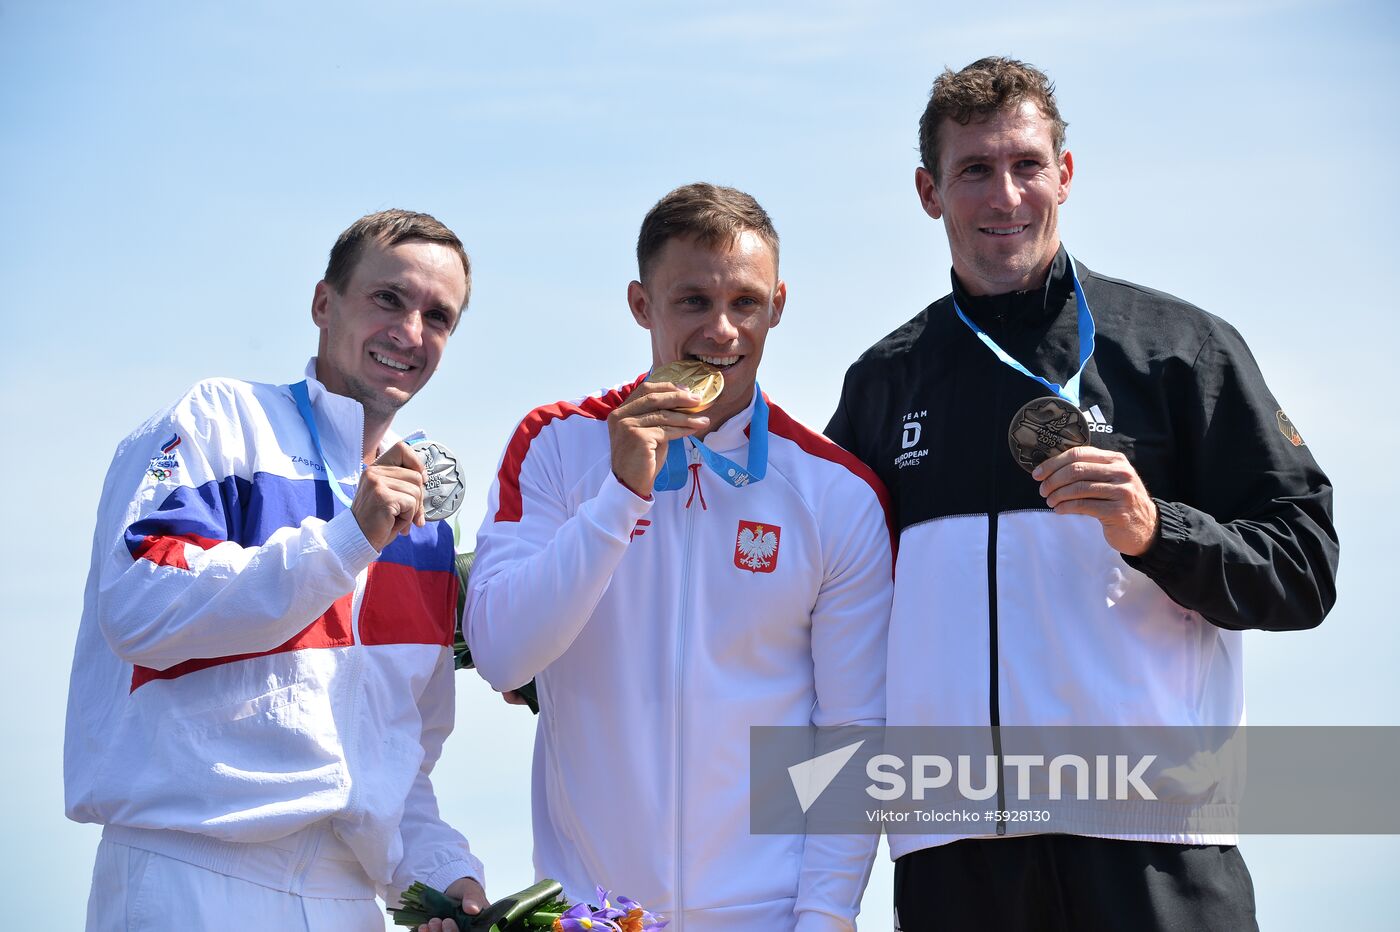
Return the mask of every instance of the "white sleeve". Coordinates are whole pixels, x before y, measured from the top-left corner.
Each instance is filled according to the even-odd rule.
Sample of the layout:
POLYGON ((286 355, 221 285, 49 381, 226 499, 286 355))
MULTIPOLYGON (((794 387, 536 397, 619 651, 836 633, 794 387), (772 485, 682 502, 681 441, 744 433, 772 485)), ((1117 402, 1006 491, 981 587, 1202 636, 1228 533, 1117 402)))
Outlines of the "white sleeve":
POLYGON ((482 864, 472 853, 466 838, 441 819, 430 775, 440 756, 444 742, 453 729, 455 710, 454 660, 451 651, 445 651, 418 704, 422 721, 421 742, 423 758, 408 795, 399 828, 404 854, 394 873, 385 902, 397 904, 403 891, 416 880, 441 891, 461 877, 471 877, 485 888, 485 876, 482 864))
MULTIPOLYGON (((863 495, 846 498, 838 509, 828 508, 823 516, 823 549, 830 547, 826 577, 812 614, 812 648, 817 699, 812 722, 820 728, 847 725, 881 726, 885 720, 885 683, 888 623, 893 593, 891 538, 886 516, 875 493, 866 488, 863 495)), ((879 835, 808 834, 805 839, 795 910, 799 932, 854 929, 854 919, 878 849, 879 835)))
POLYGON ((479 531, 467 605, 466 634, 478 672, 495 688, 503 691, 521 687, 566 651, 592 614, 627 549, 635 522, 652 508, 650 500, 639 498, 607 471, 595 493, 572 511, 566 499, 566 485, 555 431, 547 426, 532 442, 518 468, 519 509, 502 507, 500 475, 489 493, 487 515, 479 531))
POLYGON ((239 480, 229 467, 231 459, 246 456, 248 441, 239 430, 237 400, 217 383, 202 383, 172 408, 152 420, 120 444, 105 483, 98 521, 108 540, 98 566, 97 621, 114 653, 126 662, 162 670, 187 660, 272 650, 298 633, 354 588, 356 577, 377 555, 348 510, 329 521, 313 517, 276 531, 258 546, 243 546, 231 503, 237 499, 239 480), (167 458, 173 470, 152 467, 171 437, 179 441, 167 458))

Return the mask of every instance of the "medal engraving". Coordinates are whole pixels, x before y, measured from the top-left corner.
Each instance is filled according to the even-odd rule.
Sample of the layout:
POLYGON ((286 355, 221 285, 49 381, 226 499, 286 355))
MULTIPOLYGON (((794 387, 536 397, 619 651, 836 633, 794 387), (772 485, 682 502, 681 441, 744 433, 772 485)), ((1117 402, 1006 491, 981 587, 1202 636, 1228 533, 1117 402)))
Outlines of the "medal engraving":
POLYGON ((1073 405, 1059 397, 1042 397, 1029 402, 1020 409, 1012 419, 1008 434, 1008 440, 1012 454, 1018 465, 1029 472, 1047 459, 1073 447, 1090 444, 1089 426, 1083 414, 1073 405))
POLYGON ((456 458, 444 445, 428 440, 420 440, 411 444, 411 448, 422 461, 427 475, 424 487, 424 512, 427 520, 441 520, 451 516, 459 509, 464 497, 464 488, 456 458))

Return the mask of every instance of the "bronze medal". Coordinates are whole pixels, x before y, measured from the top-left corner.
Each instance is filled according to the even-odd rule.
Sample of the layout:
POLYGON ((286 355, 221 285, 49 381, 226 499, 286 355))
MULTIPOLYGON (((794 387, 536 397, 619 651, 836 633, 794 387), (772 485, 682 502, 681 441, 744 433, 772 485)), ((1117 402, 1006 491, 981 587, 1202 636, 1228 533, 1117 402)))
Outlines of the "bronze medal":
POLYGON ((1052 396, 1037 398, 1023 406, 1012 419, 1008 433, 1008 440, 1013 457, 1019 466, 1030 472, 1047 459, 1073 447, 1090 444, 1090 434, 1087 420, 1075 406, 1061 398, 1052 396))
POLYGON ((424 439, 409 445, 423 463, 427 476, 424 486, 423 502, 425 517, 429 520, 441 520, 451 516, 459 509, 464 497, 464 488, 456 457, 442 444, 424 439))
POLYGON ((709 407, 722 393, 724 386, 723 374, 718 368, 697 360, 680 360, 655 367, 646 380, 652 382, 669 382, 701 396, 702 402, 694 407, 679 409, 688 413, 699 413, 709 407))

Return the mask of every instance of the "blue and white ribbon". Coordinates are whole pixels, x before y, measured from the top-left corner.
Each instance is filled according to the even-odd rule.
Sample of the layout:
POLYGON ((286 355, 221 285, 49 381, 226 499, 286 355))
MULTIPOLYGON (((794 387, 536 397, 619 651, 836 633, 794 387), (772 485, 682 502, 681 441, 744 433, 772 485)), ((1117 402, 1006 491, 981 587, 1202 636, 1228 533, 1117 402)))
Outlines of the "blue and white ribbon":
POLYGON ((1083 371, 1094 351, 1095 339, 1095 325, 1075 269, 1074 260, 1066 253, 1078 307, 1079 367, 1063 386, 1031 372, 1021 363, 1003 349, 965 314, 954 299, 954 309, 959 317, 1002 363, 1047 387, 1051 392, 1069 402, 1079 410, 1080 382, 1083 371))

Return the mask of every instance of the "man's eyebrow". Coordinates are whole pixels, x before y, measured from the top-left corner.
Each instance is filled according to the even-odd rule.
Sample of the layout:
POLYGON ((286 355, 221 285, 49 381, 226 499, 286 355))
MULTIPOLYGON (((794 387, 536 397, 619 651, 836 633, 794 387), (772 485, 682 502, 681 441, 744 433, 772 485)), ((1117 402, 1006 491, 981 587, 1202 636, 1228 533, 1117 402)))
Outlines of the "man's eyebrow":
MULTIPOLYGON (((410 297, 412 289, 407 283, 399 280, 391 279, 371 283, 369 287, 370 291, 390 290, 400 297, 406 299, 410 297)), ((461 310, 447 302, 437 302, 432 305, 432 309, 441 311, 451 314, 454 318, 460 316, 461 310)))
POLYGON ((369 287, 371 291, 384 290, 389 290, 401 296, 407 296, 411 290, 407 283, 397 280, 390 279, 371 283, 369 287))
MULTIPOLYGON (((978 153, 965 156, 952 163, 952 167, 963 167, 971 164, 993 162, 999 157, 989 153, 978 153)), ((1044 151, 1034 147, 1023 148, 1002 154, 1014 160, 1020 160, 1031 158, 1038 160, 1044 160, 1044 151)))
MULTIPOLYGON (((693 296, 698 295, 707 296, 717 288, 713 282, 702 283, 688 282, 682 282, 674 286, 674 293, 679 296, 693 296)), ((771 296, 772 288, 768 285, 746 282, 738 282, 724 289, 747 294, 762 296, 771 296)))
POLYGON ((968 155, 956 160, 952 163, 954 167, 962 166, 979 162, 984 162, 993 160, 993 155, 982 153, 968 155))

